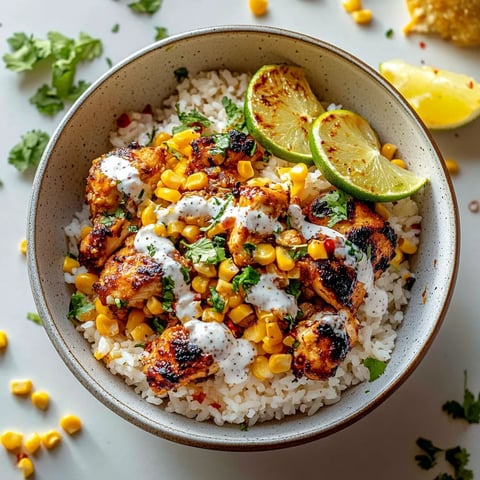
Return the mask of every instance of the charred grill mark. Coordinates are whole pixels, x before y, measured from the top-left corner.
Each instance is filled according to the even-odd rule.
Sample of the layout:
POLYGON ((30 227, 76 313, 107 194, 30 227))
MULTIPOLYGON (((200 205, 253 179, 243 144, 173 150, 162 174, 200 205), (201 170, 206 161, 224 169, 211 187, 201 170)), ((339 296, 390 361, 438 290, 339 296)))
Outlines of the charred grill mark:
POLYGON ((349 351, 350 347, 350 341, 348 335, 343 331, 339 331, 336 333, 332 326, 325 324, 319 324, 317 330, 319 336, 330 339, 330 344, 329 355, 332 360, 336 362, 340 362, 344 360, 349 351))
POLYGON ((318 261, 316 263, 318 272, 321 280, 325 287, 333 292, 337 301, 351 309, 353 308, 352 297, 357 282, 355 272, 354 270, 343 265, 332 261, 318 261))
POLYGON ((200 348, 196 345, 190 342, 184 338, 177 338, 171 341, 171 346, 174 351, 174 357, 176 361, 180 364, 180 368, 184 367, 188 364, 193 362, 198 359, 202 356, 202 352, 200 348))
POLYGON ((242 132, 236 130, 232 130, 229 132, 230 144, 230 150, 235 153, 242 153, 247 156, 251 156, 255 148, 256 144, 254 139, 248 135, 242 132))

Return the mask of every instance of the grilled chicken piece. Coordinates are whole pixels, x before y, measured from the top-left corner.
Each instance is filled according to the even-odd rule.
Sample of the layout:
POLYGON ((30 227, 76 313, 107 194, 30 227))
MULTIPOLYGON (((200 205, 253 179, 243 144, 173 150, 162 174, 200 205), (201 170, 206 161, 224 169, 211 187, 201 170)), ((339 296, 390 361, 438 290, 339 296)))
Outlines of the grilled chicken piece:
MULTIPOLYGON (((347 205, 347 220, 343 220, 335 224, 333 228, 340 233, 364 252, 369 255, 374 272, 375 278, 378 278, 384 271, 388 269, 389 264, 395 255, 395 250, 397 241, 397 237, 391 226, 366 203, 349 197, 347 205)), ((306 208, 304 212, 310 222, 319 225, 327 226, 332 215, 332 211, 322 195, 309 204, 306 208)))
POLYGON ((227 243, 230 251, 237 266, 242 267, 252 263, 253 260, 251 256, 244 248, 244 243, 250 243, 257 244, 274 233, 278 224, 278 218, 285 216, 288 208, 289 202, 288 193, 281 190, 274 190, 267 187, 251 186, 241 186, 238 190, 238 207, 248 207, 252 210, 247 217, 237 218, 228 238, 227 243))
POLYGON ((202 137, 192 142, 192 157, 187 167, 187 175, 199 171, 205 171, 209 178, 209 190, 215 190, 219 188, 233 188, 238 181, 242 179, 237 170, 238 162, 244 160, 253 162, 260 161, 265 157, 265 151, 250 135, 231 129, 228 133, 202 137))
POLYGON ((158 147, 140 147, 136 145, 132 148, 120 148, 99 157, 93 161, 87 179, 85 199, 90 209, 90 218, 93 224, 93 230, 81 241, 79 259, 81 264, 92 270, 99 270, 110 256, 123 242, 129 233, 129 226, 138 225, 138 220, 130 220, 136 208, 136 204, 155 187, 165 166, 165 149, 158 147), (109 168, 105 168, 105 162, 112 162, 109 168))
POLYGON ((182 325, 177 325, 166 329, 160 336, 148 343, 145 349, 145 355, 142 359, 143 369, 150 387, 155 394, 162 395, 170 390, 174 390, 180 386, 196 381, 200 381, 217 372, 219 368, 212 355, 205 353, 195 344, 189 341, 189 331, 182 325))
POLYGON ((315 313, 310 317, 298 323, 291 333, 297 339, 297 345, 293 352, 293 361, 292 368, 294 375, 298 378, 304 376, 313 380, 325 380, 334 375, 338 366, 344 359, 357 340, 358 332, 358 321, 347 309, 336 312, 326 309, 315 313))

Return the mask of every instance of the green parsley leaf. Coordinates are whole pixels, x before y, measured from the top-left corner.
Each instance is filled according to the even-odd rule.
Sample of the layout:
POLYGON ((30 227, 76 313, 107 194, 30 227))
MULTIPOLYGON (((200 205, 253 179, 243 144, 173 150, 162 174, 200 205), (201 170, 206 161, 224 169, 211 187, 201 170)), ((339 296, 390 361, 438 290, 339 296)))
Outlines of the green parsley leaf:
POLYGON ((224 106, 228 121, 227 125, 228 129, 234 128, 240 130, 244 129, 245 125, 244 112, 243 108, 236 105, 233 100, 228 97, 224 96, 221 101, 223 106, 224 106))
POLYGON ((442 410, 455 419, 459 418, 465 420, 471 424, 476 424, 480 423, 480 392, 476 400, 474 395, 467 387, 467 372, 464 370, 464 396, 462 404, 454 400, 448 401, 442 406, 442 410))
POLYGON ((175 286, 175 282, 172 278, 167 276, 168 277, 162 277, 162 309, 166 312, 172 312, 173 308, 174 297, 174 293, 173 291, 175 286))
POLYGON ((48 116, 53 116, 57 113, 64 109, 65 106, 63 101, 58 97, 56 89, 44 83, 37 91, 29 100, 32 105, 36 106, 37 110, 41 113, 48 116))
POLYGON ((376 359, 372 357, 367 357, 363 362, 368 369, 370 373, 370 377, 369 381, 371 382, 377 379, 384 373, 386 366, 386 362, 376 359))
POLYGON ((168 37, 168 32, 166 28, 164 27, 160 27, 156 26, 155 29, 156 33, 154 39, 157 41, 161 40, 167 37, 168 37))
POLYGON ((257 284, 260 280, 260 274, 253 267, 249 265, 240 273, 233 277, 232 284, 232 289, 234 292, 238 292, 240 287, 246 292, 253 286, 257 284))
POLYGON ((194 263, 216 264, 225 259, 225 248, 217 245, 210 239, 205 237, 200 239, 192 244, 188 244, 185 242, 181 243, 186 247, 185 258, 190 259, 194 263))
POLYGON ((42 325, 42 321, 40 317, 37 313, 32 312, 28 312, 26 316, 27 319, 38 325, 42 325))
POLYGON ((179 81, 179 84, 182 80, 188 77, 188 70, 184 67, 180 67, 173 72, 178 83, 179 81))
POLYGON ((140 0, 131 3, 127 6, 133 11, 139 13, 152 15, 157 12, 160 8, 162 4, 162 0, 140 0))
POLYGON ((430 440, 421 437, 417 439, 416 443, 419 448, 425 452, 424 454, 419 454, 415 456, 415 459, 420 468, 427 470, 433 468, 437 462, 436 457, 438 453, 442 451, 442 449, 435 446, 430 440))
POLYGON ((81 293, 75 293, 71 296, 67 318, 71 320, 75 319, 80 320, 81 315, 85 314, 89 312, 95 308, 93 304, 89 301, 85 295, 81 293))
POLYGON ((8 163, 14 166, 18 171, 23 172, 27 170, 30 167, 36 168, 39 162, 49 140, 49 135, 45 132, 38 130, 32 130, 21 136, 21 141, 10 150, 8 158, 8 163))
POLYGON ((225 307, 225 301, 215 289, 214 287, 210 287, 210 290, 211 296, 209 300, 212 305, 212 306, 216 312, 222 313, 224 311, 225 307))

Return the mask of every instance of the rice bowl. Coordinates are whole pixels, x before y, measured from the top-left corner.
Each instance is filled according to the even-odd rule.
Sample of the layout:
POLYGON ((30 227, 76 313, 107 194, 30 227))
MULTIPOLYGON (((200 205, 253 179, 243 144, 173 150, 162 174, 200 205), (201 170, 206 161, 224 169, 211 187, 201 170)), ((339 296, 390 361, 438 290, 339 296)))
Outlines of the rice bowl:
MULTIPOLYGON (((315 424, 324 417, 323 412, 338 406, 337 412, 349 411, 352 397, 363 397, 368 403, 388 386, 398 383, 398 377, 392 373, 402 356, 397 350, 408 349, 400 333, 406 328, 411 328, 410 321, 397 330, 403 320, 403 308, 410 293, 408 289, 402 288, 400 279, 409 273, 409 265, 405 263, 400 271, 388 272, 378 280, 378 286, 388 292, 392 313, 391 317, 369 322, 365 322, 359 332, 359 343, 352 350, 345 361, 338 368, 335 376, 328 380, 318 382, 284 375, 275 386, 269 384, 266 389, 263 383, 254 378, 249 378, 249 386, 255 389, 254 395, 246 395, 244 389, 245 385, 238 386, 238 390, 230 387, 227 397, 237 397, 236 401, 220 415, 218 408, 205 408, 198 402, 188 400, 188 387, 181 387, 175 391, 169 392, 168 403, 159 409, 166 411, 161 416, 176 412, 198 420, 212 419, 215 424, 222 425, 226 423, 244 423, 248 426, 253 426, 249 432, 243 432, 239 436, 235 429, 228 428, 227 433, 218 435, 232 435, 233 440, 208 440, 207 445, 217 448, 239 448, 239 438, 246 437, 246 442, 252 447, 272 446, 271 440, 260 439, 265 432, 276 431, 276 427, 256 423, 271 419, 280 419, 297 411, 307 413, 305 420, 294 417, 305 430, 298 437, 295 433, 295 440, 290 435, 289 444, 317 436, 315 424), (345 388, 369 379, 369 372, 362 362, 367 356, 387 361, 393 353, 385 374, 375 382, 368 385, 368 392, 364 389, 347 390, 346 394, 342 394, 345 388), (312 418, 317 419, 312 426, 307 419, 316 412, 312 418), (395 337, 399 334, 399 342, 394 350, 395 337), (327 409, 319 409, 324 405, 335 404, 327 409), (245 408, 241 411, 237 410, 239 405, 245 408)), ((195 102, 189 92, 191 85, 187 83, 179 86, 180 92, 172 95, 172 91, 168 92, 166 103, 162 98, 140 95, 135 105, 115 109, 116 117, 124 112, 139 112, 146 104, 161 105, 160 112, 153 115, 137 113, 131 115, 134 121, 124 130, 107 133, 106 129, 112 130, 112 117, 104 125, 103 135, 105 139, 101 146, 86 146, 83 173, 91 160, 100 154, 108 151, 108 140, 116 147, 124 146, 134 140, 142 141, 142 135, 149 135, 153 128, 168 130, 175 121, 172 116, 175 104, 181 102, 182 109, 202 102, 200 95, 195 102)), ((114 360, 108 362, 108 368, 115 373, 126 376, 130 384, 149 401, 155 404, 163 403, 160 398, 150 393, 137 362, 142 349, 126 338, 112 345, 108 353, 114 360)), ((390 214, 389 221, 393 228, 401 235, 406 235, 416 244, 419 231, 411 231, 411 226, 419 223, 424 213, 425 198, 420 195, 415 201, 402 201, 395 205, 389 205, 390 214)), ((315 89, 321 92, 319 96, 328 102, 339 103, 356 108, 360 106, 349 94, 343 95, 339 92, 331 94, 331 85, 319 87, 315 89), (330 91, 326 96, 323 88, 330 91)), ((413 149, 386 127, 387 131, 380 132, 381 138, 398 144, 407 157, 413 149)), ((209 96, 207 104, 213 106, 213 112, 203 112, 208 116, 221 119, 223 108, 218 100, 225 92, 220 87, 217 99, 209 96)), ((94 351, 98 349, 99 338, 95 333, 95 326, 87 324, 78 327, 93 346, 94 351)), ((222 391, 225 386, 217 377, 206 381, 203 385, 205 394, 215 396, 214 392, 222 391)), ((410 295, 417 299, 423 283, 418 284, 418 279, 422 282, 422 262, 417 262, 412 269, 418 277, 410 295)), ((83 224, 84 219, 80 213, 75 223, 68 232, 73 238, 83 224)), ((244 87, 239 86, 236 91, 226 89, 228 94, 240 103, 243 96, 244 87)), ((144 420, 142 416, 127 414, 127 418, 144 426, 152 423, 144 420)), ((92 354, 73 338, 73 333, 69 332, 69 345, 77 345, 87 354, 92 354)), ((413 306, 409 305, 405 311, 408 320, 408 312, 423 307, 423 303, 415 301, 413 306)), ((147 416, 156 415, 148 406, 143 407, 134 400, 135 408, 149 412, 147 416)), ((69 212, 80 211, 82 194, 71 203, 78 206, 69 212)), ((222 70, 221 84, 226 85, 225 77, 229 75, 228 71, 222 70)), ((402 106, 407 117, 415 118, 407 106, 402 106)), ((248 77, 244 73, 237 85, 245 85, 248 77)), ((180 435, 180 441, 190 443, 192 437, 180 435)), ((332 425, 327 422, 321 432, 332 431, 332 425)), ((71 222, 71 216, 64 215, 63 227, 71 222)), ((108 386, 111 382, 102 375, 103 379, 101 383, 108 386)), ((310 78, 327 78, 327 76, 312 74, 310 78)), ((170 432, 174 440, 179 440, 177 433, 170 432)), ((165 431, 158 432, 155 426, 153 430, 165 437, 165 431)), ((422 164, 413 167, 421 172, 422 164)), ((421 250, 424 239, 424 230, 422 230, 421 250)), ((389 96, 388 86, 382 85, 389 96)), ((357 416, 348 414, 350 421, 357 416)), ((64 312, 68 309, 63 301, 64 312)), ((278 424, 282 428, 285 420, 278 424)), ((201 81, 195 88, 201 88, 201 81)), ((252 30, 248 35, 256 35, 252 30)), ((234 66, 230 70, 240 70, 234 66)), ((428 338, 434 330, 429 330, 428 338)), ((207 83, 212 84, 211 76, 207 83)), ((97 368, 93 362, 91 368, 97 368)), ((325 413, 327 419, 331 413, 325 413)), ((200 427, 200 431, 205 431, 204 427, 200 427)), ((131 393, 125 393, 129 398, 131 393)), ((82 173, 83 179, 87 175, 82 173)), ((117 408, 124 409, 117 404, 117 408)), ((222 128, 221 123, 217 128, 222 128)), ((183 420, 177 420, 182 424, 183 420)))

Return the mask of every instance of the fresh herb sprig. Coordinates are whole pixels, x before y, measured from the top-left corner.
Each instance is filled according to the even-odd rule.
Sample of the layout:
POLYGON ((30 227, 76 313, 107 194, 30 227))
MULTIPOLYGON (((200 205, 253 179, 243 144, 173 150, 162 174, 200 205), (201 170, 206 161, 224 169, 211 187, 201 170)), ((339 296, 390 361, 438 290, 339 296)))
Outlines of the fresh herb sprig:
POLYGON ((12 165, 20 172, 24 172, 30 168, 36 169, 49 140, 49 134, 40 130, 31 130, 22 135, 20 142, 15 145, 10 151, 8 157, 8 163, 12 165))
POLYGON ((476 424, 480 423, 480 392, 476 399, 474 395, 467 387, 467 372, 464 370, 464 395, 462 404, 454 400, 445 402, 441 409, 455 419, 463 419, 472 424, 476 424))

